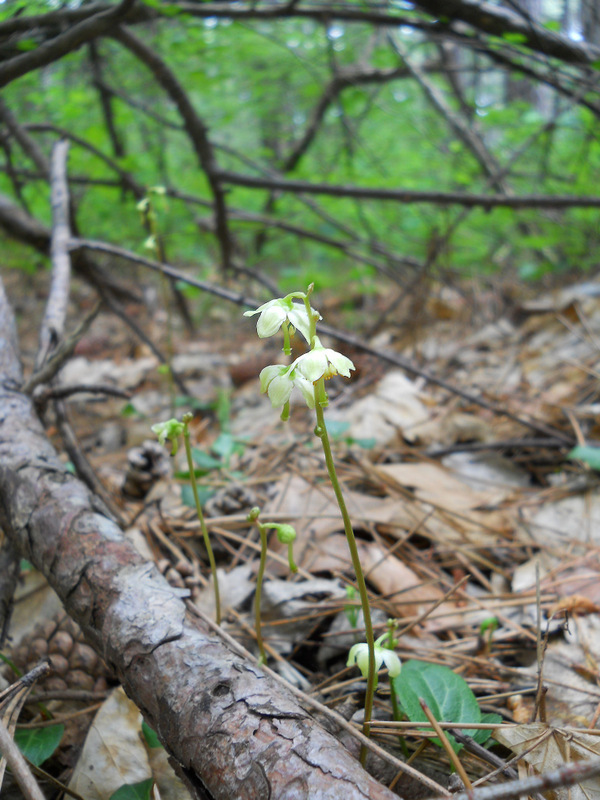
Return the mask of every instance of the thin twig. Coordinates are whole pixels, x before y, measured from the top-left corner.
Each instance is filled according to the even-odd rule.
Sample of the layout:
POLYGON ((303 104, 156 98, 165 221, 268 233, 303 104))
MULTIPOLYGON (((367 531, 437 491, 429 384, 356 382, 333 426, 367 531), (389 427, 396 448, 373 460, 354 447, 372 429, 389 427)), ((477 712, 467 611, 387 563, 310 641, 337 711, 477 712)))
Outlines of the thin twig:
POLYGON ((15 778, 27 800, 45 800, 45 799, 24 758, 11 736, 1 717, 0 718, 0 750, 11 769, 15 778))
POLYGON ((468 792, 472 790, 471 782, 461 762, 456 753, 453 749, 444 731, 439 725, 436 719, 423 698, 419 698, 419 702, 422 709, 431 724, 456 770, 468 792))

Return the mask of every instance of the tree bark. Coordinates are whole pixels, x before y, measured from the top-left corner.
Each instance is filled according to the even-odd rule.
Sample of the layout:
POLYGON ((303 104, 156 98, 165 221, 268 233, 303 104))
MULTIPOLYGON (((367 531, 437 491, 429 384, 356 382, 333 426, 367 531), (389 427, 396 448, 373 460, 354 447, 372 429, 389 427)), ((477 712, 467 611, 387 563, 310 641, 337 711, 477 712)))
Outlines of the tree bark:
POLYGON ((180 592, 170 586, 153 565, 142 558, 115 523, 100 511, 92 493, 65 469, 46 436, 29 398, 20 391, 23 379, 12 311, 0 280, 0 525, 17 551, 43 573, 94 648, 114 670, 129 696, 134 700, 171 755, 176 759, 199 797, 226 800, 299 799, 391 800, 397 796, 370 777, 335 738, 320 727, 290 694, 259 669, 230 651, 202 621, 188 613, 180 592))

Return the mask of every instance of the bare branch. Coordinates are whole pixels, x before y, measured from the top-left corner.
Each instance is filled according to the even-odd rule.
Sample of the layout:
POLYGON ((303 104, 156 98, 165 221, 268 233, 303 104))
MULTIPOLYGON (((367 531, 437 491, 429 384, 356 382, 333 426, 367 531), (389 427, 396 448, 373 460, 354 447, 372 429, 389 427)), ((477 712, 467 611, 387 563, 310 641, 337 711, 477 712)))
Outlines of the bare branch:
POLYGON ((140 39, 124 28, 119 28, 111 35, 145 64, 176 105, 183 120, 185 128, 201 165, 205 172, 213 195, 216 233, 220 247, 223 267, 225 271, 231 270, 232 264, 233 246, 228 224, 225 197, 219 178, 220 174, 214 157, 213 148, 209 140, 207 128, 192 106, 188 96, 174 74, 162 59, 140 39))
POLYGON ((70 255, 67 248, 67 243, 70 237, 69 216, 69 198, 66 165, 69 143, 61 139, 55 146, 52 153, 50 182, 51 186, 52 226, 50 253, 52 264, 52 278, 44 315, 40 329, 39 346, 35 364, 36 370, 40 368, 55 349, 63 334, 69 296, 71 268, 70 255))
POLYGON ((398 202, 403 204, 420 203, 443 205, 480 206, 488 210, 498 207, 518 208, 571 208, 600 207, 600 196, 554 195, 530 195, 510 196, 501 194, 489 195, 461 192, 452 192, 401 190, 330 184, 280 178, 267 178, 255 177, 221 169, 218 174, 221 181, 233 185, 254 188, 289 192, 398 202))
POLYGON ((110 7, 75 25, 67 31, 40 45, 34 50, 26 52, 0 64, 0 87, 4 86, 19 77, 25 74, 48 64, 77 49, 87 41, 107 33, 123 18, 134 4, 136 0, 123 0, 119 5, 110 7))
POLYGON ((10 735, 8 730, 0 716, 0 749, 12 771, 23 793, 24 797, 28 800, 45 800, 45 799, 26 762, 22 754, 10 735))

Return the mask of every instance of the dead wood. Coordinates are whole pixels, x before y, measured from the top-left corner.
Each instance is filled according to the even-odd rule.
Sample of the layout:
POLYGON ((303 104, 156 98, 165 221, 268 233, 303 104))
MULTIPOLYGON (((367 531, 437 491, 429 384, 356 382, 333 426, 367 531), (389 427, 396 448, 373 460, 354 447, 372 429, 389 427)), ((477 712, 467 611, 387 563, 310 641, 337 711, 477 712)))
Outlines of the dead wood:
POLYGON ((261 671, 229 650, 207 625, 187 612, 180 592, 169 585, 153 564, 145 561, 110 519, 100 511, 92 493, 64 468, 33 411, 32 400, 21 392, 22 376, 12 311, 0 282, 0 525, 22 557, 26 557, 44 574, 93 647, 107 661, 173 757, 181 766, 201 797, 249 799, 262 798, 370 798, 377 800, 397 796, 370 777, 335 738, 317 725, 292 696, 261 671))

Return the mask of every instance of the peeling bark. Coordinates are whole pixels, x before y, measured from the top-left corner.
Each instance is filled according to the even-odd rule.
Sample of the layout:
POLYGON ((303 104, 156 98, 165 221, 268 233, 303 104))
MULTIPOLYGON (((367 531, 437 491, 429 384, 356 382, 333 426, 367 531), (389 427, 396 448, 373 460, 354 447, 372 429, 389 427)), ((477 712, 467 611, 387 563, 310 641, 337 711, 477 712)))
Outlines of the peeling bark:
POLYGON ((46 577, 91 644, 117 674, 124 687, 201 796, 224 800, 300 799, 389 800, 398 797, 369 776, 336 739, 319 726, 279 684, 233 652, 198 619, 188 613, 180 592, 170 586, 152 563, 145 562, 115 523, 102 514, 90 490, 67 471, 47 439, 29 398, 21 393, 22 375, 12 312, 0 281, 0 524, 20 555, 31 561, 46 577))

